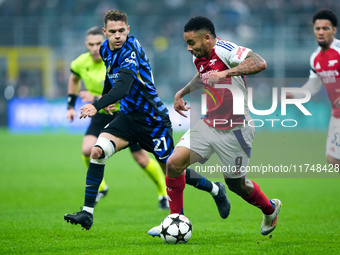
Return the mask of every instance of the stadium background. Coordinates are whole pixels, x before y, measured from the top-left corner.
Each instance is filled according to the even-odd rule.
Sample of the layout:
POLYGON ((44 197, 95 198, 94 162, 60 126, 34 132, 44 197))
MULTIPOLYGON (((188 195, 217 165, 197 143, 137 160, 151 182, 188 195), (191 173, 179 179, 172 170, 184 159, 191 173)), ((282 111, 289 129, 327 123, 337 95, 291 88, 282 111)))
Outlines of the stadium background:
MULTIPOLYGON (((63 128, 70 129, 64 118, 70 62, 86 50, 84 43, 84 33, 90 26, 103 26, 103 16, 108 9, 121 9, 128 13, 131 27, 131 34, 137 37, 146 51, 151 62, 158 92, 162 99, 172 108, 173 96, 178 89, 185 85, 195 72, 191 56, 186 50, 186 46, 182 37, 183 26, 188 19, 196 15, 206 15, 214 21, 218 36, 249 48, 264 57, 268 65, 267 70, 255 76, 248 86, 254 87, 254 98, 255 106, 267 109, 271 106, 271 87, 292 86, 300 86, 306 81, 309 74, 309 56, 317 46, 312 29, 312 15, 317 9, 327 7, 339 14, 340 2, 333 0, 323 1, 285 0, 265 1, 255 0, 249 1, 239 0, 223 1, 219 0, 205 1, 164 0, 160 1, 142 0, 121 1, 63 0, 33 0, 29 1, 17 0, 0 0, 0 126, 7 126, 10 122, 12 131, 30 130, 37 131, 63 128), (54 111, 54 120, 49 120, 46 111, 41 112, 43 108, 54 111), (9 109, 8 104, 14 101, 14 108, 9 109), (16 119, 7 118, 7 114, 12 117, 17 114, 16 119), (31 100, 32 96, 39 101, 31 100)), ((326 130, 328 125, 329 107, 324 90, 309 103, 308 108, 314 116, 301 121, 297 128, 313 130, 326 130)), ((178 116, 174 115, 173 120, 178 128, 178 116)), ((297 109, 292 109, 295 118, 297 109)), ((182 124, 182 129, 188 127, 182 124)))
MULTIPOLYGON (((90 231, 81 231, 80 226, 72 226, 63 221, 63 214, 77 211, 83 203, 85 171, 81 156, 81 143, 83 136, 84 122, 68 124, 65 117, 66 111, 67 80, 71 61, 86 50, 84 43, 84 32, 94 25, 102 26, 104 13, 110 8, 119 8, 128 13, 131 33, 138 38, 150 58, 159 95, 171 108, 174 93, 186 83, 195 72, 191 56, 187 51, 182 36, 183 26, 190 17, 203 14, 211 18, 216 25, 217 35, 236 43, 251 48, 265 58, 268 64, 267 70, 247 79, 249 85, 255 89, 255 105, 267 109, 271 106, 271 87, 290 86, 300 86, 307 80, 309 73, 309 56, 317 46, 313 33, 311 21, 313 13, 320 8, 331 8, 340 16, 340 2, 336 0, 208 0, 122 0, 112 1, 98 0, 0 0, 0 193, 3 198, 0 203, 0 254, 209 254, 340 254, 339 234, 339 173, 317 171, 318 166, 326 166, 325 147, 329 114, 329 103, 323 90, 305 107, 313 113, 313 117, 304 117, 293 107, 289 107, 289 118, 299 118, 299 127, 290 129, 274 128, 257 128, 250 166, 289 166, 302 171, 300 175, 283 173, 247 175, 260 185, 269 198, 279 198, 283 203, 277 228, 272 235, 263 237, 259 232, 263 214, 256 208, 250 206, 232 192, 227 191, 233 209, 227 220, 220 219, 213 200, 208 193, 200 192, 189 186, 185 190, 185 213, 192 222, 194 230, 192 239, 185 245, 167 246, 159 239, 149 237, 146 231, 160 222, 169 212, 157 210, 156 188, 133 159, 128 149, 117 154, 119 158, 108 161, 105 176, 110 186, 110 194, 96 208, 94 224, 90 231), (9 119, 16 116, 12 130, 8 131, 9 119)), ((214 181, 223 181, 219 175, 207 176, 214 181)), ((181 122, 183 130, 188 119, 171 119, 181 122)), ((175 142, 180 139, 182 131, 174 134, 175 142)), ((178 122, 173 129, 179 129, 178 122)))

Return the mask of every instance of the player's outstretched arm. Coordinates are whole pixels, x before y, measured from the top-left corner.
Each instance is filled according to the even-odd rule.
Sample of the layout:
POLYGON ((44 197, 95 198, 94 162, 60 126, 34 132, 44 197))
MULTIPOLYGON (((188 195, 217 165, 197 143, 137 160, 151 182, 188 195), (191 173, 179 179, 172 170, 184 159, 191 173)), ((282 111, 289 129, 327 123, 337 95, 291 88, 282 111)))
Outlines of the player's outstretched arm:
POLYGON ((81 112, 80 117, 80 119, 82 118, 86 118, 87 116, 91 117, 95 115, 97 113, 97 109, 91 104, 87 104, 80 108, 81 112))
POLYGON ((129 94, 133 85, 134 81, 134 76, 129 73, 121 69, 119 72, 119 78, 118 80, 107 94, 106 93, 105 95, 103 90, 103 96, 97 101, 96 101, 92 104, 97 110, 97 111, 110 105, 115 103, 129 94))
POLYGON ((72 122, 76 116, 76 112, 74 108, 70 108, 67 110, 66 117, 70 123, 71 122, 72 122))
MULTIPOLYGON (((318 77, 314 78, 313 76, 313 78, 309 78, 308 80, 301 88, 305 89, 310 91, 311 95, 312 96, 316 94, 321 90, 322 82, 320 78, 318 77)), ((297 98, 301 98, 305 97, 305 95, 304 93, 300 93, 297 92, 293 93, 287 93, 286 96, 287 99, 297 98)), ((338 104, 338 101, 340 101, 340 98, 335 101, 334 104, 334 105, 338 104)), ((340 107, 340 104, 339 105, 340 107)))
POLYGON ((184 114, 183 111, 187 111, 191 108, 188 106, 186 106, 188 102, 183 100, 183 97, 193 91, 203 86, 203 83, 202 83, 198 72, 189 83, 183 88, 177 92, 174 98, 174 108, 178 113, 184 117, 186 117, 188 116, 184 114))
POLYGON ((70 123, 71 122, 72 122, 76 116, 76 113, 74 108, 76 99, 81 87, 80 78, 74 74, 72 72, 69 77, 68 84, 68 101, 66 117, 70 123))
POLYGON ((174 98, 174 109, 182 116, 187 118, 187 115, 183 113, 183 111, 187 111, 191 108, 188 106, 186 106, 188 102, 189 101, 184 101, 182 97, 180 96, 181 94, 181 90, 177 92, 174 98))

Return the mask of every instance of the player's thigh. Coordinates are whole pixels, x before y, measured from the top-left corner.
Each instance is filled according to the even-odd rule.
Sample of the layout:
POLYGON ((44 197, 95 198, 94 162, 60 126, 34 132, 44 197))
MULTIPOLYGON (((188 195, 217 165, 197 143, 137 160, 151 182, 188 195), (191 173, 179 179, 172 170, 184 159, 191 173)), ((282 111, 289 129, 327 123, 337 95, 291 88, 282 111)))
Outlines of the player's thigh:
POLYGON ((115 118, 116 114, 113 115, 109 115, 98 113, 97 114, 91 117, 91 121, 89 126, 86 131, 85 135, 92 135, 96 137, 98 137, 105 126, 109 123, 115 118))
POLYGON ((91 151, 97 140, 97 137, 93 135, 85 135, 83 139, 82 146, 82 151, 85 156, 90 156, 91 151))
POLYGON ((168 126, 164 126, 156 127, 145 125, 140 125, 135 131, 135 135, 139 145, 144 149, 154 154, 156 160, 162 163, 166 163, 168 159, 172 153, 174 149, 174 145, 172 135, 172 129, 168 126))
POLYGON ((130 146, 130 150, 132 154, 135 161, 143 168, 144 168, 148 165, 150 158, 148 152, 140 147, 138 144, 135 144, 131 145, 130 146), (135 145, 136 145, 140 148, 137 150, 137 147, 135 145))
POLYGON ((188 149, 191 151, 188 160, 190 165, 197 162, 204 162, 208 160, 214 152, 208 137, 212 136, 211 129, 208 125, 206 125, 201 119, 197 124, 185 133, 181 138, 175 147, 183 147, 188 149))
POLYGON ((239 178, 246 175, 250 159, 251 151, 252 144, 254 136, 254 128, 247 126, 245 127, 239 128, 228 131, 229 130, 216 130, 213 142, 214 149, 221 164, 224 177, 229 178, 239 178))
POLYGON ((329 155, 327 155, 326 158, 328 163, 339 169, 340 164, 340 160, 337 159, 329 155))
POLYGON ((90 158, 91 156, 91 163, 100 164, 105 164, 108 159, 114 154, 120 150, 127 147, 129 143, 129 142, 119 137, 117 137, 109 133, 103 132, 99 135, 99 136, 96 143, 94 147, 92 148, 90 158))
POLYGON ((330 159, 340 160, 340 119, 337 119, 332 116, 331 116, 330 120, 328 133, 326 145, 326 156, 330 159))
POLYGON ((117 152, 121 150, 126 148, 129 144, 130 143, 126 140, 111 134, 110 133, 102 132, 99 137, 106 138, 108 140, 113 142, 115 146, 115 151, 117 152))
POLYGON ((128 118, 128 117, 123 114, 117 114, 115 118, 107 125, 104 128, 101 132, 99 137, 103 137, 111 141, 115 144, 116 151, 118 151, 122 149, 125 149, 131 142, 131 144, 135 143, 134 139, 133 124, 128 118))

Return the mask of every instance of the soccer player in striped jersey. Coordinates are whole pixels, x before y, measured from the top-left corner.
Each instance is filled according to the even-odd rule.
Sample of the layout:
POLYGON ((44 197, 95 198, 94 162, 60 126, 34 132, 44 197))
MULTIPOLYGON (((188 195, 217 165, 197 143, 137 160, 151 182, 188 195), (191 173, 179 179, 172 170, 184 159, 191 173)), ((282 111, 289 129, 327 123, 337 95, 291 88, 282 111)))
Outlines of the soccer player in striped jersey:
MULTIPOLYGON (((67 118, 71 123, 77 115, 74 108, 77 96, 79 95, 83 102, 92 102, 101 97, 103 91, 103 87, 106 74, 106 68, 99 53, 100 46, 104 42, 105 38, 101 27, 91 27, 86 33, 86 37, 85 44, 88 51, 72 61, 70 66, 71 72, 68 83, 68 105, 67 118), (81 80, 86 90, 80 91, 81 87, 81 80)), ((150 158, 148 153, 136 143, 129 147, 134 158, 155 184, 157 189, 159 204, 158 209, 169 209, 165 183, 164 174, 159 164, 152 158, 150 158)), ((111 114, 107 114, 104 110, 100 110, 98 113, 91 117, 91 121, 89 126, 83 139, 82 147, 83 159, 87 168, 90 162, 90 153, 92 148, 95 144, 100 133, 103 128, 114 119, 119 108, 119 103, 115 103, 115 111, 111 114)), ((108 193, 108 186, 103 178, 99 187, 99 191, 96 198, 96 203, 108 193)))
MULTIPOLYGON (((92 104, 87 104, 82 107, 80 118, 93 117, 100 109, 104 109, 108 114, 112 114, 112 104, 120 100, 120 109, 115 118, 103 129, 91 151, 91 157, 86 179, 85 200, 82 211, 72 214, 63 215, 65 220, 73 224, 79 224, 86 229, 90 229, 93 222, 93 215, 96 195, 104 174, 105 163, 112 155, 132 144, 137 143, 144 149, 154 154, 165 173, 166 163, 174 148, 171 123, 167 109, 157 94, 149 61, 143 49, 136 38, 128 36, 130 29, 127 20, 127 16, 124 12, 116 10, 109 10, 104 17, 104 33, 108 39, 100 46, 100 54, 106 66, 106 77, 103 92, 103 96, 92 104)), ((229 202, 225 193, 225 188, 196 174, 198 181, 193 178, 187 180, 189 184, 194 185, 199 189, 209 192, 213 197, 222 218, 226 218, 229 213, 229 202)), ((188 173, 194 170, 187 169, 188 173)))
MULTIPOLYGON (((324 9, 315 13, 313 17, 314 33, 319 46, 312 54, 310 58, 310 73, 308 81, 304 84, 302 88, 307 89, 314 95, 320 91, 322 84, 324 85, 331 104, 332 110, 329 125, 328 135, 326 145, 326 158, 328 163, 339 169, 340 163, 340 83, 340 40, 336 39, 335 35, 337 31, 337 18, 333 11, 324 9)), ((299 98, 304 95, 297 93, 287 94, 287 98, 299 98)))
MULTIPOLYGON (((195 90, 201 88, 213 95, 218 94, 216 101, 207 95, 207 115, 196 123, 182 138, 176 146, 173 153, 168 159, 166 181, 171 213, 182 213, 183 207, 183 193, 186 175, 184 171, 189 165, 210 158, 212 154, 216 154, 222 166, 228 166, 223 174, 228 188, 250 204, 260 209, 263 213, 263 220, 260 233, 266 235, 273 231, 276 225, 277 217, 281 207, 281 202, 277 199, 269 200, 261 190, 258 184, 246 178, 246 168, 249 162, 255 129, 251 126, 242 124, 250 120, 247 103, 244 99, 244 115, 233 115, 233 95, 229 89, 219 87, 220 83, 237 87, 246 97, 246 87, 244 75, 256 74, 266 68, 266 61, 249 49, 216 37, 214 25, 208 18, 199 15, 189 20, 184 28, 184 39, 187 44, 187 49, 193 56, 193 60, 198 72, 186 86, 176 93, 174 100, 174 108, 181 115, 186 117, 184 112, 191 108, 186 106, 187 101, 184 102, 183 97, 195 90), (228 120, 217 124, 214 120, 228 120)), ((151 229, 148 233, 153 233, 153 237, 162 229, 158 226, 151 229)))

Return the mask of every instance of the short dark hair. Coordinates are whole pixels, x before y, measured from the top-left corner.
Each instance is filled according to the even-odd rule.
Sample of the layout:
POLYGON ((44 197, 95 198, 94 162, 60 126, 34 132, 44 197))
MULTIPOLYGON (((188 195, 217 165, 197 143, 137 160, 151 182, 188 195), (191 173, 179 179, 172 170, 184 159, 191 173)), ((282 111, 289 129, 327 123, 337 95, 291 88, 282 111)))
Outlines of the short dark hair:
POLYGON ((97 26, 96 26, 94 27, 93 27, 87 30, 86 35, 86 36, 91 35, 100 35, 104 36, 104 34, 102 30, 103 29, 97 26))
POLYGON ((108 21, 122 21, 128 24, 128 18, 126 13, 122 11, 118 10, 110 10, 105 14, 104 19, 104 25, 106 26, 108 21))
POLYGON ((334 27, 337 27, 337 18, 334 12, 328 9, 322 9, 315 13, 313 17, 313 25, 315 22, 315 20, 320 19, 325 19, 330 21, 334 27))
POLYGON ((209 19, 203 16, 197 16, 193 18, 192 18, 188 21, 184 27, 184 32, 188 32, 192 31, 196 32, 200 30, 208 30, 213 37, 216 37, 215 28, 213 22, 209 19))

